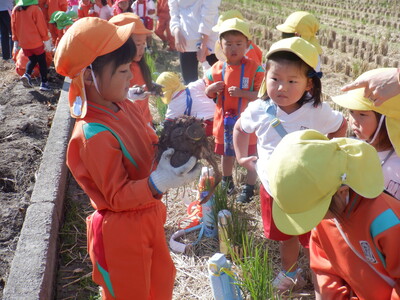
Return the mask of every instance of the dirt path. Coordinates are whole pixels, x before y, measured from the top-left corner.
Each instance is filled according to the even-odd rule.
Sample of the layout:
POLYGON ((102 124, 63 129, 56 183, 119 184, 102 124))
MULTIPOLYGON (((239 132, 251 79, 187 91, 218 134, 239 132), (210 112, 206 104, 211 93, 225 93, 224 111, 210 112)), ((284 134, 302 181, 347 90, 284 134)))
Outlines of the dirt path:
POLYGON ((0 181, 0 299, 7 279, 10 264, 13 258, 18 239, 35 181, 35 173, 39 166, 50 128, 59 96, 63 78, 55 73, 54 69, 50 69, 49 78, 50 85, 55 89, 49 92, 39 92, 38 82, 35 82, 36 86, 32 89, 24 88, 19 80, 19 76, 15 73, 13 63, 2 63, 0 71, 0 181))

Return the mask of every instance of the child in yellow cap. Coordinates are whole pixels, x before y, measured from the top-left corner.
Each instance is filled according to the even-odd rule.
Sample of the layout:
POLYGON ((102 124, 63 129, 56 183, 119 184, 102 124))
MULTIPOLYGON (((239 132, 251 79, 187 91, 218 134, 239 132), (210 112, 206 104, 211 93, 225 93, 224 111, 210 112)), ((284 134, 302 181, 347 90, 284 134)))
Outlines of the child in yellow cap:
POLYGON ((332 300, 341 299, 400 299, 400 201, 383 192, 384 181, 379 158, 374 148, 363 141, 349 138, 336 138, 329 140, 325 135, 313 130, 293 132, 284 137, 272 154, 270 163, 264 166, 268 174, 267 178, 274 200, 272 213, 276 225, 283 232, 290 235, 299 235, 312 230, 310 245, 310 263, 316 279, 315 284, 316 299, 332 300))
MULTIPOLYGON (((206 73, 205 79, 206 83, 206 95, 211 98, 216 98, 216 110, 214 116, 214 123, 213 134, 215 138, 215 152, 222 156, 221 163, 223 179, 222 180, 222 185, 227 191, 229 195, 233 193, 235 188, 232 176, 235 153, 233 146, 233 127, 237 119, 250 101, 256 100, 263 76, 263 71, 262 67, 252 60, 245 57, 245 53, 250 44, 251 37, 248 23, 236 18, 231 18, 221 23, 219 27, 219 42, 222 50, 226 58, 226 61, 219 61, 212 66, 206 73)), ((249 170, 247 176, 246 184, 243 189, 237 200, 243 203, 250 202, 254 194, 254 187, 257 176, 255 170, 249 170)), ((256 153, 256 138, 254 134, 251 138, 247 151, 252 155, 256 153)))
MULTIPOLYGON (((316 36, 320 26, 318 21, 314 15, 308 12, 304 11, 296 11, 287 17, 284 23, 276 26, 277 29, 282 32, 282 38, 294 37, 295 36, 301 37, 311 43, 317 50, 319 55, 323 54, 322 53, 322 49, 316 36)), ((318 63, 315 71, 320 71, 320 58, 318 55, 318 63)))
POLYGON ((183 115, 194 116, 199 119, 204 119, 206 136, 211 136, 212 134, 214 111, 215 113, 215 103, 205 93, 205 83, 203 79, 199 79, 196 81, 190 83, 186 86, 183 85, 178 74, 173 72, 162 72, 155 82, 163 86, 162 90, 164 94, 161 98, 164 103, 168 105, 165 117, 167 122, 179 117, 183 115))
POLYGON ((318 60, 318 53, 314 46, 300 37, 293 37, 278 41, 272 45, 267 55, 265 78, 266 87, 261 88, 265 93, 264 97, 250 103, 234 127, 234 142, 237 159, 240 165, 249 170, 256 170, 262 183, 260 190, 261 211, 265 236, 269 239, 280 241, 280 251, 282 266, 282 270, 273 282, 274 286, 281 292, 300 287, 305 284, 296 265, 301 244, 306 250, 308 248, 310 232, 299 236, 286 235, 276 228, 272 218, 272 196, 267 180, 264 166, 269 164, 271 154, 285 135, 289 132, 307 129, 316 129, 331 137, 342 136, 346 134, 347 123, 342 114, 331 109, 328 103, 321 103, 321 73, 315 71, 318 60), (255 133, 257 137, 257 149, 258 157, 250 155, 247 151, 248 140, 251 133, 255 133))
MULTIPOLYGON (((372 145, 378 152, 382 167, 385 180, 385 190, 400 201, 400 156, 399 158, 400 149, 400 94, 386 101, 380 106, 375 106, 373 101, 364 96, 364 87, 350 91, 343 95, 332 97, 332 100, 339 105, 349 109, 349 122, 352 130, 356 137, 372 145)), ((385 68, 368 71, 362 75, 368 76, 371 74, 380 74, 388 70, 385 68)))
POLYGON ((62 38, 56 51, 54 60, 56 71, 62 75, 70 77, 69 103, 72 117, 76 118, 75 126, 67 149, 67 164, 76 180, 89 197, 95 212, 87 218, 88 250, 93 266, 93 280, 102 287, 103 299, 171 299, 174 282, 175 270, 165 239, 164 224, 166 217, 166 209, 161 199, 162 195, 168 188, 177 187, 195 179, 200 172, 194 156, 181 168, 173 168, 169 162, 174 151, 170 148, 164 152, 158 164, 155 160, 155 145, 158 139, 153 129, 148 127, 139 106, 126 99, 132 76, 130 65, 136 52, 135 44, 131 38, 135 23, 118 26, 97 17, 80 19, 71 26, 62 38))
MULTIPOLYGON (((241 12, 237 10, 228 10, 220 15, 218 19, 218 23, 212 28, 214 32, 219 32, 219 28, 222 23, 227 20, 233 18, 237 18, 241 20, 245 20, 241 12)), ((252 40, 245 54, 245 57, 255 60, 258 65, 262 65, 262 51, 252 40)), ((215 54, 220 61, 226 61, 226 58, 221 49, 219 41, 217 41, 215 45, 215 49, 214 50, 215 54)))

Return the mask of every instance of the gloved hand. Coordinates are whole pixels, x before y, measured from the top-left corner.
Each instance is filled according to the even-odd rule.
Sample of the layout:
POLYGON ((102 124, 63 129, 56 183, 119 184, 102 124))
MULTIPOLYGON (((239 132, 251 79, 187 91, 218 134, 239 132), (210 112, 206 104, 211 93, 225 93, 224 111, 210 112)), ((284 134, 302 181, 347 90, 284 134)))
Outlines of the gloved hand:
POLYGON ((199 176, 201 169, 201 164, 198 164, 196 158, 192 156, 188 161, 188 162, 181 166, 176 168, 172 167, 170 163, 171 158, 174 152, 174 148, 169 148, 163 152, 160 160, 156 170, 151 173, 150 177, 150 181, 153 185, 155 189, 159 192, 163 193, 170 188, 175 188, 181 186, 194 180, 199 176))
POLYGON ((20 48, 19 46, 19 42, 18 41, 14 41, 13 46, 13 53, 17 52, 20 48))
POLYGON ((44 50, 47 52, 51 52, 52 50, 52 46, 50 38, 49 40, 45 41, 44 42, 44 50))
POLYGON ((137 101, 138 100, 143 100, 147 98, 151 93, 149 92, 147 92, 143 89, 147 86, 146 85, 140 86, 136 85, 129 89, 129 90, 127 94, 127 98, 133 102, 137 101))

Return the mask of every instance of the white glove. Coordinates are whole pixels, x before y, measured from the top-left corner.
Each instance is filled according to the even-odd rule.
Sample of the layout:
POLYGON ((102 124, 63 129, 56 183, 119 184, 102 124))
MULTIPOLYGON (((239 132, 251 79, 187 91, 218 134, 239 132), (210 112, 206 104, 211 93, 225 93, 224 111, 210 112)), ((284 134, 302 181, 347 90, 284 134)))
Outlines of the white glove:
POLYGON ((147 98, 151 93, 149 92, 147 92, 143 89, 147 86, 146 85, 140 86, 137 85, 131 88, 130 88, 127 94, 127 98, 133 102, 137 101, 138 100, 143 100, 147 98))
POLYGON ((169 148, 163 152, 160 160, 156 170, 151 173, 150 177, 150 181, 153 185, 157 191, 163 193, 170 188, 175 188, 181 186, 194 180, 199 176, 201 169, 201 164, 197 164, 197 160, 193 155, 188 161, 188 162, 181 166, 176 168, 172 167, 170 163, 171 158, 174 152, 174 148, 169 148))
POLYGON ((47 52, 51 52, 52 50, 52 46, 50 38, 49 40, 45 41, 44 42, 44 50, 47 52))
POLYGON ((19 42, 18 41, 14 41, 13 46, 13 53, 17 52, 20 48, 19 46, 19 42))
POLYGON ((98 15, 100 12, 100 7, 99 6, 95 4, 93 8, 94 8, 94 13, 95 11, 98 15))

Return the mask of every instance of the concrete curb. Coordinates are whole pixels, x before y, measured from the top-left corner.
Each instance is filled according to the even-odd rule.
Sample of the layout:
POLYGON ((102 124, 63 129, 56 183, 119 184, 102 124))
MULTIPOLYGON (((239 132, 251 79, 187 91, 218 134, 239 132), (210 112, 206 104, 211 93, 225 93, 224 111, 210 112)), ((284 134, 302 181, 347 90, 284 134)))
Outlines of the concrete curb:
POLYGON ((14 257, 11 264, 9 276, 3 292, 3 300, 11 299, 40 300, 53 299, 55 279, 57 267, 57 246, 59 229, 63 215, 64 200, 68 171, 65 161, 68 141, 75 121, 70 117, 68 103, 68 92, 70 80, 66 78, 64 82, 53 121, 44 151, 36 182, 32 193, 30 206, 28 207, 14 257))

